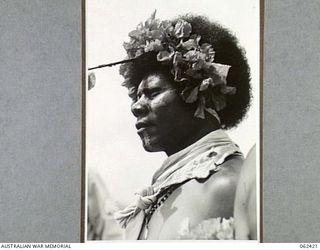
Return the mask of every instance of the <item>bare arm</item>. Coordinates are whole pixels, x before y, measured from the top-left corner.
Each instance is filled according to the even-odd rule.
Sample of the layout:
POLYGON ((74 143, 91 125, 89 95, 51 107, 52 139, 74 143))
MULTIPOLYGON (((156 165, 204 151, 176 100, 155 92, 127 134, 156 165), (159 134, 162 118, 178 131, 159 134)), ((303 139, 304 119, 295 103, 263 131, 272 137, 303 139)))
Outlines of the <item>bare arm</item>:
POLYGON ((257 234, 256 201, 256 157, 255 153, 256 147, 254 146, 250 151, 245 161, 239 178, 239 182, 237 187, 234 210, 235 224, 235 235, 236 239, 241 240, 257 239, 257 234))

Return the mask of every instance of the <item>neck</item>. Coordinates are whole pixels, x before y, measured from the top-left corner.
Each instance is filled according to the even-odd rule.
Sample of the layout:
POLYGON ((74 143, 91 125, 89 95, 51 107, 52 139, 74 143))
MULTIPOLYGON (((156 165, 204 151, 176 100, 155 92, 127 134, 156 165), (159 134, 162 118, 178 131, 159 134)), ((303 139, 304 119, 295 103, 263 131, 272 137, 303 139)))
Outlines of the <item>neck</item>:
POLYGON ((212 123, 208 124, 207 122, 204 126, 198 127, 194 129, 192 130, 194 131, 188 131, 188 133, 186 133, 184 137, 179 140, 175 140, 172 144, 171 142, 172 147, 168 147, 168 149, 164 152, 169 156, 176 153, 176 152, 180 151, 196 142, 203 137, 215 130, 220 129, 220 125, 218 125, 212 126, 212 123))

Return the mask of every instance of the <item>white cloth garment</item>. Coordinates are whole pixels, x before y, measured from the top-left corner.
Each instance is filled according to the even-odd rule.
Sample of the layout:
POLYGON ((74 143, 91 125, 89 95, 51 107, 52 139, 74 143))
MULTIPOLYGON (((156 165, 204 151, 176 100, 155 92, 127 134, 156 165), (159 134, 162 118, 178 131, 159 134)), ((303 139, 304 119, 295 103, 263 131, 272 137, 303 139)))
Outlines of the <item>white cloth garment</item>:
POLYGON ((224 163, 227 157, 232 156, 243 156, 238 146, 232 142, 232 141, 224 131, 220 129, 208 134, 193 144, 182 150, 168 157, 160 168, 155 173, 152 181, 152 185, 135 193, 136 197, 135 201, 125 209, 116 213, 115 216, 122 228, 125 228, 125 239, 133 240, 138 239, 144 221, 145 211, 157 201, 157 195, 167 188, 175 184, 179 184, 191 179, 205 179, 213 172, 220 171, 220 165, 224 163))

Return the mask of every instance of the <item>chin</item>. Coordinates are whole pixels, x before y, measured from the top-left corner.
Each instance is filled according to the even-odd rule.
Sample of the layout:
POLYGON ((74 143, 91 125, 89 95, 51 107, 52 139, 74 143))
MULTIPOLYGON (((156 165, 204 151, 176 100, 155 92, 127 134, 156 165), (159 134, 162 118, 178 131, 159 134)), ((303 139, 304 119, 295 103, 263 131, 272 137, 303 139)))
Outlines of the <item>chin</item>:
POLYGON ((143 148, 148 152, 156 152, 165 151, 155 143, 154 143, 149 140, 142 140, 143 148))

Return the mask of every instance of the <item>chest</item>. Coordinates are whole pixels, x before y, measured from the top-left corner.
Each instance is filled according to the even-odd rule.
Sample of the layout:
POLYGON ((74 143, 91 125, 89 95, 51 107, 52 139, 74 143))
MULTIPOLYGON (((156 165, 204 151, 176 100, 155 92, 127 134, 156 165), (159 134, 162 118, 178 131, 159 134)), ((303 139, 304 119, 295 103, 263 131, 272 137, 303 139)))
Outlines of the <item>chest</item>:
POLYGON ((210 197, 206 197, 208 193, 204 184, 200 183, 196 180, 191 180, 173 191, 164 202, 159 205, 152 214, 148 222, 143 227, 140 235, 140 239, 161 240, 168 240, 179 239, 179 233, 187 219, 192 227, 204 220, 211 217, 210 203, 211 203, 210 197))

